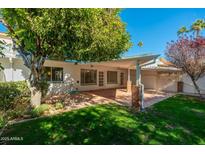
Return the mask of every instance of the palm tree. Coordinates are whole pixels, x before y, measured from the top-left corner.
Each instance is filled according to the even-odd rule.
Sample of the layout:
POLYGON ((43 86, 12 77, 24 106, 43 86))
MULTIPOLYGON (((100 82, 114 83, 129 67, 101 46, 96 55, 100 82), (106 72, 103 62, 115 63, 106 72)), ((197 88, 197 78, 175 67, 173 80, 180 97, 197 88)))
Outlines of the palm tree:
POLYGON ((139 41, 137 45, 140 47, 144 46, 143 45, 143 42, 141 40, 140 43, 139 41))
POLYGON ((199 19, 195 21, 191 26, 191 31, 192 31, 196 32, 196 36, 197 38, 200 34, 200 30, 201 32, 204 28, 205 30, 205 21, 203 19, 199 19))
POLYGON ((177 33, 178 37, 180 35, 182 35, 186 33, 190 31, 184 26, 180 28, 177 33))

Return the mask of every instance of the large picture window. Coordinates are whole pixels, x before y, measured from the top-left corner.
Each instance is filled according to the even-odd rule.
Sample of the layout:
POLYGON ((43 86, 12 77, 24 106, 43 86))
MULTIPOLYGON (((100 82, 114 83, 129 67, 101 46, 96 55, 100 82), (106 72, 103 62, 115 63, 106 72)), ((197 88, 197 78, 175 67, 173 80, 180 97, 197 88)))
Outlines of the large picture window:
POLYGON ((81 85, 96 85, 97 83, 97 70, 87 69, 81 69, 81 85))
POLYGON ((63 81, 63 68, 57 67, 45 67, 44 70, 44 76, 45 80, 50 81, 56 82, 63 81))
POLYGON ((117 76, 117 71, 108 71, 107 74, 107 83, 110 84, 117 84, 117 79, 118 81, 117 76))

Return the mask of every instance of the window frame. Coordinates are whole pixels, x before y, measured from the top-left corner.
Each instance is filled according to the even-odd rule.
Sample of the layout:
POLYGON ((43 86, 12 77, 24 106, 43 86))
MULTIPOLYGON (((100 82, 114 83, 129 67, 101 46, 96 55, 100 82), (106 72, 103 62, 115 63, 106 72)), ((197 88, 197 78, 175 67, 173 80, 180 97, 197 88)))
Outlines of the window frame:
POLYGON ((97 69, 80 69, 80 85, 83 86, 97 85, 97 76, 98 72, 97 74, 97 69), (82 71, 94 71, 95 73, 95 83, 85 83, 85 73, 84 76, 84 82, 81 81, 83 81, 82 76, 82 71))
POLYGON ((107 71, 107 84, 118 84, 118 71, 107 71), (116 81, 115 82, 109 81, 109 73, 111 72, 114 73, 112 72, 116 73, 116 81))
POLYGON ((50 80, 46 80, 47 82, 56 83, 60 83, 64 82, 64 68, 62 67, 54 67, 48 66, 44 66, 44 69, 47 68, 51 69, 50 70, 51 75, 50 76, 50 80), (58 81, 54 80, 53 79, 53 70, 54 68, 58 68, 62 69, 62 79, 60 80, 56 80, 58 81))

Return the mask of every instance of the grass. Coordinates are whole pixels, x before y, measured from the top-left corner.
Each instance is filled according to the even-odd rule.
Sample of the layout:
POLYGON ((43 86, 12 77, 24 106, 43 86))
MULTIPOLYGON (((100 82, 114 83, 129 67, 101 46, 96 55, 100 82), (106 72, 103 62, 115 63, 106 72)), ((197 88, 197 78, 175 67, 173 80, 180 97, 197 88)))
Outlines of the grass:
POLYGON ((154 105, 154 106, 141 113, 133 113, 127 108, 114 104, 98 105, 77 110, 54 116, 12 125, 8 127, 2 136, 5 137, 23 137, 22 141, 11 140, 6 142, 6 144, 205 144, 205 101, 200 101, 192 97, 177 95, 154 105))

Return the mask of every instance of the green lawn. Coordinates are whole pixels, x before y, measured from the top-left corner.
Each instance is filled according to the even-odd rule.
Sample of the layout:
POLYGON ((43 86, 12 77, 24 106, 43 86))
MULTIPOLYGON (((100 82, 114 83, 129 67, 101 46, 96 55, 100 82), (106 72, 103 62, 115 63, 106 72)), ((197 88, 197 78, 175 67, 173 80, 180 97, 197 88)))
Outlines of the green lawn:
POLYGON ((205 101, 200 101, 188 96, 180 95, 173 97, 156 104, 142 113, 133 113, 127 108, 115 104, 103 105, 98 105, 77 110, 46 118, 31 121, 10 126, 2 136, 16 137, 23 137, 23 141, 11 141, 6 144, 205 144, 205 101))

